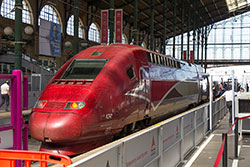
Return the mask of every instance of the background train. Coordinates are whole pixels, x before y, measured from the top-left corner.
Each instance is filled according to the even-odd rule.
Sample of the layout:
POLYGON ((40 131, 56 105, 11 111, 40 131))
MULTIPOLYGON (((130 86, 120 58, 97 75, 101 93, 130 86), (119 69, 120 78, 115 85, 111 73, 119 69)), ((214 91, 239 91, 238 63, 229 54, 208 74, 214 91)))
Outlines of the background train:
POLYGON ((36 104, 32 110, 29 123, 30 129, 30 134, 37 140, 42 141, 41 150, 70 155, 82 153, 106 143, 117 137, 121 137, 143 128, 156 121, 161 120, 167 116, 183 111, 189 107, 209 98, 208 84, 208 75, 202 72, 202 68, 192 64, 142 48, 138 46, 118 44, 102 45, 89 48, 81 52, 69 60, 56 74, 41 94, 36 104))

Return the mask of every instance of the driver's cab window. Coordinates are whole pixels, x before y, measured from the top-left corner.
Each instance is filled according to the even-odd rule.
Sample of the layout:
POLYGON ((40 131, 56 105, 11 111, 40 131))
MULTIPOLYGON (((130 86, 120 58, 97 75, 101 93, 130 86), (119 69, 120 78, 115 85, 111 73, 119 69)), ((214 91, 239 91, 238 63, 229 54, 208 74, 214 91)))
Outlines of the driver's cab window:
POLYGON ((133 66, 132 66, 128 68, 126 72, 128 76, 130 79, 131 81, 135 76, 135 74, 133 66))

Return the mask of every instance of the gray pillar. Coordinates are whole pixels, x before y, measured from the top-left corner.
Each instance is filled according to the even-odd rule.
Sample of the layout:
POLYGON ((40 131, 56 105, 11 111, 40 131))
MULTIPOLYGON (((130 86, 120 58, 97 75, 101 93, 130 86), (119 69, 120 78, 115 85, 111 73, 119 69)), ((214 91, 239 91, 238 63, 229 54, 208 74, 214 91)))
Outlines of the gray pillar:
POLYGON ((243 49, 242 44, 243 40, 242 42, 242 37, 243 31, 242 33, 243 29, 243 15, 241 15, 240 20, 240 26, 241 24, 240 31, 240 44, 241 42, 240 47, 240 59, 242 59, 243 53, 243 49))
POLYGON ((163 54, 166 54, 166 36, 167 32, 166 34, 167 28, 167 13, 166 15, 167 11, 167 0, 164 0, 163 9, 163 14, 164 28, 163 43, 163 54))
POLYGON ((109 37, 110 35, 109 42, 109 43, 113 43, 114 39, 114 0, 110 0, 110 4, 108 5, 110 5, 109 14, 109 26, 110 32, 109 37))
POLYGON ((214 32, 214 60, 216 57, 216 53, 217 47, 216 43, 217 37, 216 39, 217 35, 216 37, 217 27, 215 25, 214 32))
POLYGON ((22 0, 16 0, 15 3, 15 34, 15 48, 14 53, 15 51, 15 57, 14 68, 17 69, 22 69, 22 10, 20 9, 24 8, 22 6, 22 0))
POLYGON ((73 44, 74 55, 76 55, 79 51, 79 42, 78 38, 79 34, 79 5, 78 0, 74 0, 74 46, 73 44))
POLYGON ((194 17, 193 26, 193 58, 195 63, 195 46, 196 32, 195 30, 196 26, 195 28, 196 24, 196 22, 195 24, 196 20, 194 17))
POLYGON ((190 27, 191 15, 191 11, 189 6, 188 11, 188 25, 187 32, 188 30, 187 35, 187 62, 191 61, 190 60, 190 52, 189 54, 190 50, 190 45, 189 47, 190 43, 189 41, 190 37, 190 27))
POLYGON ((171 56, 175 57, 175 43, 176 29, 176 0, 174 0, 174 24, 173 37, 173 55, 171 56))
POLYGON ((197 31, 198 31, 197 38, 197 58, 196 63, 199 64, 199 55, 201 54, 199 54, 200 40, 200 28, 198 28, 197 31))
POLYGON ((231 59, 233 59, 234 55, 233 57, 234 53, 233 54, 234 50, 234 44, 233 46, 234 40, 234 23, 232 18, 232 36, 231 34, 232 38, 231 44, 232 42, 231 49, 231 59))
POLYGON ((184 3, 182 3, 182 9, 181 24, 181 60, 183 60, 183 35, 184 29, 183 31, 184 27, 184 22, 185 14, 184 3))
POLYGON ((137 23, 138 17, 137 19, 138 15, 138 0, 134 0, 134 17, 133 30, 134 44, 138 45, 138 36, 137 23))
POLYGON ((206 73, 207 65, 207 42, 208 36, 207 25, 205 28, 205 71, 206 73))
POLYGON ((202 27, 202 34, 201 39, 202 37, 201 46, 201 65, 203 68, 203 55, 204 41, 204 27, 202 27))
POLYGON ((222 49, 222 59, 226 58, 225 57, 225 45, 224 47, 225 39, 225 20, 223 23, 223 38, 222 36, 223 39, 222 44, 223 42, 222 49))
POLYGON ((150 49, 153 50, 154 50, 154 6, 155 0, 151 0, 151 25, 150 29, 151 27, 150 38, 150 49))

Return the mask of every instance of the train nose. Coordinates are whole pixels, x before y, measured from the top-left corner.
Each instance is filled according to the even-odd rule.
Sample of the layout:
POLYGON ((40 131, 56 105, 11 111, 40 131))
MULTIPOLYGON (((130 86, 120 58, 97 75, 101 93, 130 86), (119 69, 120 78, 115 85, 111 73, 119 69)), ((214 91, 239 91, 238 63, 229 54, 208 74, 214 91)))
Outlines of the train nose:
POLYGON ((82 125, 81 120, 78 116, 78 115, 71 113, 53 113, 33 112, 30 117, 30 122, 29 120, 30 126, 30 132, 31 136, 38 140, 48 142, 66 142, 80 137, 81 133, 81 129, 82 125))

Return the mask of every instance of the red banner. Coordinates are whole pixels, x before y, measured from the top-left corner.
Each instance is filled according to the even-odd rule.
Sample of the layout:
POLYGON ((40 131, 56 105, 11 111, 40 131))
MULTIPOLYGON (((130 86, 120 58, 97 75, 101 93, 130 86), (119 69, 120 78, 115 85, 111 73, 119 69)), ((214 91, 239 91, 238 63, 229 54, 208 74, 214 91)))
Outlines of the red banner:
POLYGON ((187 54, 186 53, 188 52, 184 51, 183 52, 183 61, 187 61, 187 54))
POLYGON ((101 10, 101 43, 107 43, 108 41, 108 10, 101 10))
POLYGON ((116 9, 115 12, 115 43, 122 43, 122 36, 123 20, 123 10, 121 9, 116 9))
POLYGON ((194 64, 194 52, 192 51, 190 51, 190 63, 194 64))

